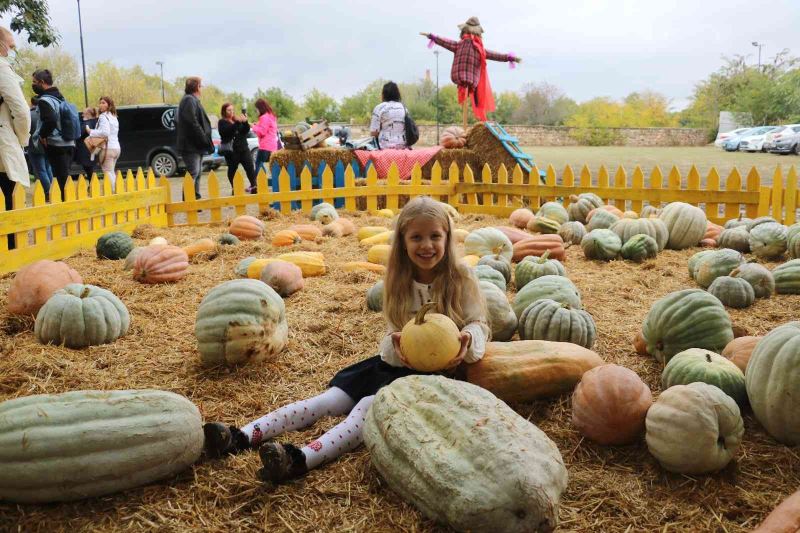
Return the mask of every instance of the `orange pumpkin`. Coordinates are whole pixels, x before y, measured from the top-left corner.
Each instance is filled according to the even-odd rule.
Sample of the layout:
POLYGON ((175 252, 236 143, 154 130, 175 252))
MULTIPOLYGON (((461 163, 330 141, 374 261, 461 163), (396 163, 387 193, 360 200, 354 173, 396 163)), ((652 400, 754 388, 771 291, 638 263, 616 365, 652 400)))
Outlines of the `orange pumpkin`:
POLYGON ((615 215, 619 218, 623 218, 623 212, 615 206, 611 205, 603 205, 603 206, 593 209, 587 214, 586 220, 587 224, 591 219, 593 215, 598 209, 607 211, 615 215))
POLYGON ((613 364, 605 364, 591 369, 584 373, 572 396, 572 422, 581 435, 601 445, 621 445, 631 443, 644 431, 646 414, 653 401, 652 393, 647 385, 630 369, 613 364))
POLYGON ((282 230, 274 234, 272 240, 272 246, 278 247, 289 246, 301 243, 302 239, 299 234, 295 231, 291 230, 282 230))
POLYGON ((720 234, 724 228, 721 226, 708 221, 707 224, 707 228, 702 240, 700 241, 702 246, 703 241, 709 239, 714 241, 715 246, 720 234))
POLYGON ((150 284, 176 282, 184 277, 188 273, 189 259, 187 253, 180 247, 169 245, 152 245, 147 247, 137 256, 133 271, 133 278, 137 281, 150 284))
POLYGON ((341 217, 335 220, 342 228, 342 236, 348 236, 354 234, 356 231, 356 227, 352 221, 343 217, 341 217))
POLYGON ((353 271, 368 271, 383 274, 385 273, 386 269, 385 265, 371 263, 369 262, 357 261, 355 262, 349 262, 342 264, 342 270, 350 272, 353 271))
POLYGON ((300 290, 304 287, 304 283, 302 271, 298 266, 292 263, 284 261, 276 260, 266 265, 261 271, 260 277, 261 281, 273 288, 280 296, 285 297, 290 295, 300 290))
POLYGON ((12 281, 7 293, 8 311, 13 314, 24 315, 36 315, 53 293, 71 283, 83 283, 81 276, 64 262, 47 260, 42 260, 33 263, 19 270, 12 281))
POLYGON ((707 238, 709 239, 704 238, 698 243, 700 247, 707 248, 716 248, 717 246, 717 241, 714 239, 707 238))
POLYGON ((730 360, 744 372, 745 371, 751 355, 756 345, 762 338, 759 336, 741 336, 728 343, 722 351, 722 355, 730 360))
POLYGON ((300 236, 302 240, 307 241, 315 241, 322 236, 322 232, 318 226, 309 224, 302 225, 292 225, 289 229, 294 231, 300 236))
POLYGON ((249 240, 260 239, 263 235, 265 228, 264 222, 252 216, 246 215, 242 215, 235 218, 231 223, 228 230, 230 233, 243 240, 249 240))
POLYGON ((209 238, 205 238, 197 241, 188 246, 184 247, 183 249, 186 253, 189 259, 191 259, 197 255, 201 253, 208 253, 212 252, 217 248, 213 240, 209 238))
POLYGON ((634 339, 633 344, 635 350, 638 355, 649 355, 647 351, 646 343, 643 336, 643 332, 640 330, 637 334, 634 339))
POLYGON ((331 237, 336 237, 349 236, 355 232, 355 225, 350 221, 341 217, 323 227, 323 235, 331 237))
POLYGON ((512 261, 518 262, 529 256, 541 256, 544 252, 549 251, 549 258, 558 260, 563 262, 566 259, 563 239, 558 234, 543 234, 541 235, 528 235, 528 237, 513 244, 513 254, 512 261))
POLYGON ((534 213, 530 209, 524 208, 514 210, 509 217, 509 222, 514 226, 518 228, 525 229, 530 221, 534 216, 534 213))
POLYGON ((515 227, 503 226, 499 226, 494 229, 497 229, 507 236, 512 243, 513 244, 521 240, 526 239, 532 236, 531 234, 521 229, 515 227))
POLYGON ((800 530, 800 490, 792 494, 776 507, 767 517, 752 533, 795 533, 800 530))
POLYGON ((466 144, 466 136, 463 128, 456 126, 452 126, 445 128, 440 137, 440 145, 446 148, 450 149, 463 148, 466 144))

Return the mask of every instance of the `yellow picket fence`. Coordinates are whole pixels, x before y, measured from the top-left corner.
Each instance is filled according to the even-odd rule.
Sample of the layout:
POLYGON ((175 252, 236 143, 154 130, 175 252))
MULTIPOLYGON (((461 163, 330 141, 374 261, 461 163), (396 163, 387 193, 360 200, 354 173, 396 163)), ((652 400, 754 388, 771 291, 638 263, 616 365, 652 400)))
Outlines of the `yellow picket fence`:
MULTIPOLYGON (((219 179, 213 171, 207 176, 208 190, 206 198, 195 200, 194 182, 188 175, 182 179, 181 187, 185 201, 172 202, 169 180, 163 177, 157 180, 151 171, 119 177, 117 191, 112 193, 109 183, 94 176, 88 182, 83 178, 67 184, 64 201, 46 202, 41 185, 35 185, 31 207, 26 206, 25 190, 18 186, 14 193, 14 211, 4 212, 0 201, 0 274, 14 271, 35 260, 64 258, 83 247, 92 247, 100 235, 109 231, 131 231, 136 225, 147 223, 160 227, 217 223, 254 208, 261 212, 275 202, 283 214, 292 212, 292 202, 299 202, 303 211, 309 212, 315 199, 333 203, 336 198, 344 199, 344 209, 374 211, 383 205, 396 211, 405 198, 421 195, 431 195, 449 203, 463 213, 485 214, 505 217, 522 205, 535 207, 546 201, 561 200, 568 206, 572 195, 593 192, 623 210, 640 211, 645 204, 658 206, 674 201, 682 201, 703 207, 711 222, 720 223, 742 214, 748 217, 771 216, 788 225, 797 221, 800 196, 796 166, 785 171, 776 168, 770 184, 764 185, 755 167, 743 178, 736 168, 723 181, 715 167, 703 178, 694 166, 684 177, 674 166, 666 175, 656 166, 647 176, 638 165, 630 174, 621 166, 611 173, 601 166, 594 176, 585 165, 577 175, 568 165, 559 176, 552 166, 547 167, 545 183, 540 183, 537 167, 526 176, 517 165, 510 173, 503 165, 495 175, 486 165, 477 176, 469 166, 461 168, 452 163, 445 173, 438 164, 433 167, 430 180, 423 182, 421 168, 415 167, 410 180, 400 180, 396 166, 392 166, 386 180, 379 180, 372 166, 362 184, 358 184, 351 167, 345 171, 344 187, 334 188, 332 170, 326 169, 320 178, 320 188, 314 188, 312 173, 306 168, 300 173, 300 190, 291 190, 289 173, 283 168, 278 177, 280 193, 270 191, 267 175, 262 171, 257 178, 258 194, 245 194, 244 177, 238 172, 234 179, 232 196, 221 196, 219 179), (17 250, 8 250, 5 234, 17 235, 17 250)), ((60 199, 55 183, 51 196, 60 199)))

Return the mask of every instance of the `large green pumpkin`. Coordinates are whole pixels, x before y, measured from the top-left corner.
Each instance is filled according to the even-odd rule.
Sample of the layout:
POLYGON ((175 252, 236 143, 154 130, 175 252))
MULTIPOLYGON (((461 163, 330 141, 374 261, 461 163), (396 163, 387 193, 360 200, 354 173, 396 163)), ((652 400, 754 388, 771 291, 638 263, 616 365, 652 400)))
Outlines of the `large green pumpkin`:
POLYGON ((795 233, 792 237, 788 239, 787 244, 787 248, 789 255, 790 259, 796 259, 800 258, 800 233, 795 233))
POLYGON ((582 309, 580 294, 576 286, 566 277, 557 275, 546 275, 536 279, 525 285, 522 289, 518 291, 514 299, 513 306, 514 311, 517 317, 521 317, 522 313, 530 304, 542 299, 550 299, 563 304, 567 304, 574 308, 578 309, 582 309))
POLYGON ((562 237, 563 241, 568 244, 579 244, 587 232, 584 224, 578 221, 572 221, 562 224, 557 234, 562 237))
POLYGON ((773 259, 781 256, 787 251, 787 228, 780 224, 772 222, 756 225, 750 232, 749 237, 750 248, 753 254, 762 259, 773 259))
POLYGON ((567 472, 557 446, 539 429, 489 392, 478 386, 437 376, 416 375, 399 379, 379 391, 366 415, 363 432, 364 441, 374 467, 392 490, 431 519, 444 524, 457 531, 500 531, 504 532, 553 531, 557 525, 560 496, 567 484, 567 472))
POLYGON ((639 262, 656 257, 659 249, 658 245, 655 239, 648 235, 642 234, 631 236, 623 245, 620 251, 623 258, 631 261, 639 262))
POLYGON ((588 231, 590 232, 596 229, 608 229, 621 219, 615 214, 604 209, 596 209, 586 226, 588 231))
POLYGON ((127 233, 116 231, 105 234, 98 238, 96 245, 96 253, 98 258, 102 258, 114 260, 125 259, 134 247, 135 245, 132 239, 127 233))
POLYGON ((70 348, 81 348, 109 343, 126 334, 130 325, 130 315, 124 304, 110 291, 91 285, 69 284, 52 295, 38 312, 35 323, 34 332, 40 343, 62 344, 70 348))
POLYGON ((747 225, 752 222, 752 219, 744 217, 741 213, 738 218, 729 220, 725 222, 724 227, 726 229, 732 229, 736 228, 741 227, 746 231, 748 230, 747 225))
POLYGON ((511 340, 517 328, 517 318, 508 300, 506 293, 497 288, 494 284, 484 281, 480 281, 479 285, 485 300, 487 313, 487 317, 492 333, 492 340, 505 342, 511 340))
POLYGON ((542 299, 531 304, 523 311, 518 324, 519 335, 521 340, 543 340, 559 342, 567 342, 591 349, 596 339, 596 327, 592 316, 584 310, 571 308, 568 304, 562 304, 549 299, 542 299))
POLYGON ((778 294, 800 294, 800 259, 793 259, 780 265, 773 270, 773 274, 775 282, 775 289, 778 294))
POLYGON ((547 234, 557 234, 560 228, 560 224, 558 221, 545 217, 536 215, 527 223, 527 230, 534 233, 547 234))
POLYGON ((745 385, 745 376, 738 366, 722 355, 703 349, 691 348, 675 355, 664 368, 661 379, 663 389, 678 385, 687 385, 694 382, 701 382, 716 386, 731 397, 741 408, 747 403, 747 395, 745 385))
POLYGON ((637 218, 639 219, 623 218, 613 224, 610 228, 613 231, 619 236, 623 244, 633 237, 642 234, 652 237, 656 242, 658 246, 658 251, 664 250, 669 236, 665 223, 659 219, 637 218))
POLYGON ((550 201, 543 204, 537 212, 535 216, 544 217, 553 220, 561 224, 563 224, 569 220, 569 216, 566 209, 559 203, 550 201))
POLYGON ((504 276, 498 271, 487 265, 478 265, 472 269, 476 277, 479 281, 486 281, 491 283, 498 287, 502 291, 506 291, 506 282, 504 276))
POLYGON ((728 307, 739 308, 746 308, 753 304, 755 300, 755 293, 751 284, 746 280, 737 277, 727 276, 720 276, 714 280, 708 289, 708 292, 718 298, 722 304, 728 307))
POLYGON ((730 277, 739 278, 745 280, 753 287, 755 298, 769 298, 775 291, 775 281, 772 272, 762 265, 755 263, 744 263, 732 271, 730 277))
POLYGON ((465 255, 474 255, 481 257, 488 255, 499 255, 510 262, 513 256, 513 247, 511 242, 508 237, 499 230, 495 228, 480 228, 469 233, 464 242, 465 255))
POLYGON ((499 255, 489 255, 480 258, 477 265, 486 265, 501 273, 505 280, 506 284, 510 283, 512 275, 511 263, 503 257, 499 255))
POLYGON ((707 219, 705 213, 699 208, 683 202, 673 202, 664 207, 659 217, 666 225, 669 235, 667 247, 678 250, 696 246, 703 237, 707 228, 707 219))
POLYGON ((382 311, 383 300, 384 284, 383 280, 380 280, 368 289, 366 294, 367 306, 369 310, 378 312, 382 311))
POLYGON ((690 277, 694 279, 696 271, 700 264, 703 259, 716 251, 717 250, 712 250, 703 250, 692 255, 689 259, 687 264, 690 277))
POLYGON ((721 232, 717 242, 718 248, 729 248, 744 253, 750 253, 750 237, 745 227, 739 226, 731 229, 726 229, 721 232))
POLYGON ((729 275, 734 269, 744 263, 744 259, 741 253, 734 250, 726 249, 712 250, 711 253, 702 257, 696 267, 694 275, 695 281, 701 286, 705 288, 709 287, 717 277, 729 275))
POLYGON ((532 256, 527 256, 516 265, 515 274, 515 284, 517 292, 530 282, 542 276, 551 275, 566 276, 566 269, 560 261, 553 259, 549 259, 549 251, 545 251, 540 257, 532 256))
POLYGON ((772 330, 759 341, 752 353, 745 372, 745 379, 747 394, 755 416, 769 434, 782 443, 789 445, 800 444, 800 322, 796 321, 787 323, 772 330))
POLYGON ((201 362, 208 365, 227 364, 238 364, 250 361, 260 361, 274 356, 284 348, 288 338, 288 329, 283 299, 270 287, 259 280, 247 279, 238 279, 225 282, 213 288, 202 300, 197 312, 195 330, 201 362))
POLYGON ((787 228, 787 240, 792 238, 796 235, 800 235, 800 222, 793 224, 787 228))
MULTIPOLYGON (((608 229, 596 229, 589 232, 581 241, 581 247, 586 258, 590 259, 609 260, 616 258, 620 251, 622 246, 622 242, 616 233, 608 229)), ((596 215, 591 219, 594 220, 596 215)))
POLYGON ((764 217, 759 217, 748 222, 745 228, 750 232, 756 227, 762 224, 773 223, 777 223, 777 220, 772 217, 766 216, 762 216, 764 217))
POLYGON ((664 363, 668 362, 675 354, 690 348, 703 348, 719 353, 734 338, 730 318, 724 307, 716 297, 700 289, 686 289, 671 293, 655 302, 644 319, 643 328, 643 336, 648 352, 657 360, 664 363))
POLYGON ((569 198, 571 202, 567 208, 570 220, 580 222, 585 224, 588 213, 594 209, 602 206, 603 202, 600 197, 593 193, 583 193, 577 196, 573 195, 569 198))
POLYGON ((0 403, 0 446, 2 457, 0 472, 0 500, 22 503, 42 503, 68 501, 105 495, 129 489, 170 477, 188 468, 199 459, 203 446, 202 419, 197 407, 185 397, 170 392, 157 390, 119 390, 115 391, 80 391, 19 397, 0 403))

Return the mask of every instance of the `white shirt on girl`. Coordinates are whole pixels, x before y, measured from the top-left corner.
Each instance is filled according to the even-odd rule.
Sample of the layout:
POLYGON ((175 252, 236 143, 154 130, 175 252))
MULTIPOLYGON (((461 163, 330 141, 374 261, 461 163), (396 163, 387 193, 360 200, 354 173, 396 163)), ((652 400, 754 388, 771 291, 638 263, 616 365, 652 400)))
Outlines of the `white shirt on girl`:
POLYGON ((108 112, 106 112, 101 114, 98 120, 97 127, 98 128, 90 130, 89 135, 91 137, 107 138, 107 149, 121 149, 118 137, 119 133, 119 125, 117 117, 108 112))
MULTIPOLYGON (((464 358, 465 363, 474 363, 481 359, 485 353, 486 343, 490 336, 491 331, 486 320, 482 302, 461 301, 464 312, 466 325, 460 331, 470 333, 471 341, 464 358)), ((389 331, 380 344, 380 354, 383 361, 392 366, 400 367, 404 366, 396 352, 392 341, 391 334, 400 330, 389 325, 389 331)), ((413 286, 414 301, 410 311, 416 313, 424 304, 432 301, 431 286, 414 281, 413 286)))

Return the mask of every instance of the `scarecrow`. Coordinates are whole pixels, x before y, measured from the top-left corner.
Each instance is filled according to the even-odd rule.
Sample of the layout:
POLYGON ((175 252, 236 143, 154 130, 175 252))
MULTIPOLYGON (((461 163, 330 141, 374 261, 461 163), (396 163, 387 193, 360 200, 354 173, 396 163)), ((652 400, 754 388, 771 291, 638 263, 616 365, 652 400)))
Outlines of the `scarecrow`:
POLYGON ((511 53, 503 54, 484 49, 482 38, 483 30, 477 17, 470 17, 465 23, 457 25, 461 33, 459 42, 428 33, 420 33, 424 36, 429 38, 429 49, 435 43, 454 53, 454 59, 451 71, 451 79, 458 88, 458 102, 462 104, 463 114, 463 123, 465 130, 467 125, 467 99, 471 99, 473 112, 476 118, 485 122, 487 113, 495 110, 495 104, 488 76, 486 61, 490 60, 510 63, 511 69, 522 59, 511 53))

